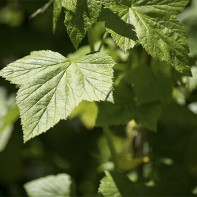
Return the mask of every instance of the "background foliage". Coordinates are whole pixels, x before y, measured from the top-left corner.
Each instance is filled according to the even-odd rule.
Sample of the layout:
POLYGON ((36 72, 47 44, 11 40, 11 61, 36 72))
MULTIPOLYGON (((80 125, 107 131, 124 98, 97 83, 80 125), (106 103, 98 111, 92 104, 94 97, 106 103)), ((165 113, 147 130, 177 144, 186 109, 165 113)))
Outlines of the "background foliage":
MULTIPOLYGON (((0 196, 26 196, 27 194, 24 189, 24 184, 38 178, 56 174, 65 181, 65 187, 74 190, 73 195, 82 196, 96 196, 98 188, 101 194, 106 195, 106 180, 111 183, 110 187, 114 188, 114 183, 124 182, 127 191, 115 188, 115 192, 125 196, 131 193, 134 195, 166 196, 194 196, 197 192, 197 138, 197 70, 195 66, 197 54, 197 2, 193 0, 178 18, 184 23, 189 36, 190 52, 193 78, 183 77, 174 70, 170 70, 169 66, 152 58, 139 46, 135 47, 130 53, 123 53, 114 43, 109 35, 106 39, 102 50, 109 54, 119 64, 115 64, 114 93, 115 104, 104 102, 98 104, 83 102, 72 114, 70 120, 62 121, 48 132, 33 139, 27 143, 23 145, 22 129, 19 121, 12 125, 18 117, 18 109, 13 104, 17 87, 0 78, 0 183, 0 196), (113 138, 118 154, 118 162, 121 169, 129 178, 117 173, 103 172, 114 168, 108 147, 101 128, 97 127, 93 128, 95 124, 99 126, 107 124, 112 126, 113 138), (134 118, 143 126, 138 126, 134 121, 127 123, 134 118), (62 177, 63 173, 69 174, 71 177, 62 177), (1 143, 9 140, 7 146, 1 143), (142 138, 143 144, 137 142, 142 138), (70 181, 72 176, 72 188, 70 181)), ((0 69, 9 63, 25 56, 32 51, 47 49, 60 52, 62 55, 74 58, 89 52, 87 36, 80 45, 81 49, 76 53, 62 22, 64 18, 63 13, 60 17, 55 35, 52 31, 52 6, 43 14, 32 19, 28 18, 36 10, 44 5, 47 1, 14 1, 0 1, 0 34, 1 40, 0 69)), ((95 43, 99 40, 103 32, 103 25, 100 23, 93 28, 95 43)), ((113 34, 109 22, 108 31, 113 34)), ((75 48, 78 44, 78 40, 74 40, 75 48)), ((69 19, 66 23, 70 23, 69 19)))

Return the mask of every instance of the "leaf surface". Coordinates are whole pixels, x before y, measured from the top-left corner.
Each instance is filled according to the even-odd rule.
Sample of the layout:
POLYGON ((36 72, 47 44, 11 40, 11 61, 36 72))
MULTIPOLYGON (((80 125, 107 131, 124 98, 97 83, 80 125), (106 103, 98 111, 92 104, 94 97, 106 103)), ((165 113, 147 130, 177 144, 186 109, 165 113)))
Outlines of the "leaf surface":
POLYGON ((74 109, 74 110, 71 114, 70 118, 73 118, 77 116, 79 117, 81 121, 87 129, 92 129, 95 125, 96 120, 98 111, 98 107, 97 107, 96 103, 92 102, 91 103, 86 101, 84 101, 80 103, 78 107, 74 109))
POLYGON ((24 187, 29 197, 36 197, 40 196, 45 197, 70 197, 72 192, 72 181, 70 176, 62 173, 55 176, 56 175, 51 175, 34 180, 25 184, 24 187))
POLYGON ((131 7, 120 5, 122 6, 117 5, 108 7, 114 12, 118 14, 122 18, 127 19, 127 24, 132 24, 135 28, 136 33, 139 41, 148 53, 159 60, 164 61, 171 65, 178 71, 185 74, 190 75, 189 59, 188 52, 189 54, 188 41, 187 36, 183 25, 178 21, 176 17, 183 10, 185 6, 188 2, 187 0, 151 0, 153 1, 145 0, 140 0, 133 3, 131 7))
POLYGON ((117 172, 110 172, 106 171, 105 173, 106 175, 101 181, 100 186, 98 191, 105 197, 113 197, 111 196, 118 197, 123 197, 130 196, 128 197, 136 196, 133 183, 129 180, 127 176, 121 173, 117 172))
POLYGON ((64 22, 67 29, 67 32, 75 48, 78 48, 79 43, 80 43, 85 36, 89 28, 91 28, 92 24, 94 24, 97 20, 99 16, 102 6, 102 1, 98 0, 82 0, 84 1, 78 0, 76 5, 76 9, 75 10, 71 9, 69 11, 69 9, 65 11, 65 20, 64 22))
POLYGON ((13 126, 14 122, 18 119, 19 113, 18 108, 15 106, 13 106, 15 102, 15 97, 13 96, 11 96, 7 98, 5 89, 2 87, 0 87, 0 152, 3 151, 7 144, 11 136, 13 130, 13 126))
POLYGON ((121 49, 125 52, 129 49, 134 47, 137 42, 137 38, 135 33, 134 28, 132 25, 127 23, 128 18, 127 17, 121 18, 110 10, 108 9, 103 9, 100 19, 101 20, 105 21, 105 24, 107 32, 109 32, 116 43, 121 49))
POLYGON ((53 9, 53 32, 57 31, 56 30, 56 26, 62 10, 62 0, 54 0, 53 9))
MULTIPOLYGON (((102 53, 97 53, 88 55, 77 61, 72 61, 56 52, 48 51, 38 51, 30 53, 30 55, 10 64, 1 71, 0 75, 4 77, 13 83, 19 84, 21 85, 17 95, 17 104, 20 110, 20 114, 21 118, 24 135, 24 142, 46 131, 57 123, 62 119, 66 119, 82 100, 91 101, 100 101, 105 100, 112 87, 112 83, 113 71, 112 67, 114 63, 113 59, 107 55, 102 53)), ((109 101, 113 101, 112 93, 107 100, 109 101)))

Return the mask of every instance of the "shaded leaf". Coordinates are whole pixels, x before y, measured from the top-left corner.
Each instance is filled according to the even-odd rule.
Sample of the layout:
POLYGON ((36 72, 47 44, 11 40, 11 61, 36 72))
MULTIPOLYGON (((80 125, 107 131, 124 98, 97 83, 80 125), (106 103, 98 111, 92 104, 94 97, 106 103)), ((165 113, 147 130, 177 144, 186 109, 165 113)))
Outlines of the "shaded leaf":
POLYGON ((123 197, 130 196, 128 197, 136 196, 135 189, 133 184, 126 175, 116 172, 110 172, 106 171, 105 173, 106 175, 101 181, 98 191, 105 197, 113 197, 111 196, 118 197, 123 197))
POLYGON ((66 10, 65 13, 65 20, 64 22, 67 29, 67 32, 75 48, 78 48, 79 43, 80 43, 85 36, 88 29, 96 22, 101 10, 102 5, 102 1, 98 0, 82 0, 84 1, 79 0, 77 1, 76 10, 66 10))
POLYGON ((137 38, 135 33, 134 28, 131 24, 128 24, 128 18, 126 17, 121 18, 117 15, 112 12, 111 10, 107 9, 103 9, 100 19, 101 20, 105 21, 106 30, 112 35, 112 37, 116 43, 122 50, 126 52, 129 49, 134 47, 137 41, 137 38))

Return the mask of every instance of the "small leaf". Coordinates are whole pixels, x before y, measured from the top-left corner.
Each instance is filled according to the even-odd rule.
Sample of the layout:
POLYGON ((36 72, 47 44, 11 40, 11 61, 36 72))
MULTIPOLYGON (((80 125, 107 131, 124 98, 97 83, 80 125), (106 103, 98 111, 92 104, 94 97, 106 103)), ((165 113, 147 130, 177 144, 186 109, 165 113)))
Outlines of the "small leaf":
POLYGON ((127 23, 127 17, 121 18, 110 10, 108 9, 103 9, 100 19, 101 20, 105 21, 106 30, 112 35, 112 37, 118 46, 125 52, 129 49, 134 47, 137 42, 137 38, 136 34, 132 25, 127 23))
POLYGON ((0 87, 0 152, 3 151, 7 144, 10 138, 12 133, 13 127, 14 122, 18 119, 19 113, 18 108, 15 106, 13 106, 15 101, 14 96, 12 96, 7 99, 6 96, 6 92, 4 88, 0 87))
POLYGON ((82 0, 84 1, 78 0, 77 3, 76 8, 74 11, 69 9, 65 11, 65 20, 64 22, 67 29, 67 32, 75 48, 78 48, 79 43, 80 43, 85 36, 89 28, 91 28, 92 24, 94 24, 97 20, 99 16, 101 9, 102 5, 102 1, 98 0, 82 0))
POLYGON ((72 182, 71 177, 68 175, 63 173, 55 176, 54 175, 50 175, 45 177, 34 180, 25 184, 24 187, 29 197, 47 197, 70 197, 73 195, 72 182))
MULTIPOLYGON (((115 64, 111 57, 102 53, 97 53, 88 55, 77 61, 72 61, 55 52, 49 51, 38 51, 30 53, 30 55, 18 60, 15 62, 10 64, 1 71, 0 75, 14 83, 21 85, 17 95, 17 104, 19 108, 24 135, 24 142, 46 131, 57 123, 62 119, 66 119, 80 102, 84 100, 92 102, 93 101, 100 101, 105 100, 112 87, 112 83, 113 71, 112 66, 115 64)), ((113 97, 111 93, 107 100, 113 102, 113 97)))
POLYGON ((98 190, 104 197, 128 197, 136 196, 135 189, 133 184, 126 175, 123 174, 118 172, 110 172, 106 171, 105 173, 106 175, 101 181, 100 186, 98 190))

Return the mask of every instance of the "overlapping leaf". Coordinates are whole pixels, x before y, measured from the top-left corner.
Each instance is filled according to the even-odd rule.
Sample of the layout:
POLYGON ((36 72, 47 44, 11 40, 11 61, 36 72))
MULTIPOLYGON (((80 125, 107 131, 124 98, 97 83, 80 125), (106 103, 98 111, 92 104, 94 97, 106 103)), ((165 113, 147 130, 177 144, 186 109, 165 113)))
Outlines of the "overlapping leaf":
MULTIPOLYGON (((83 100, 92 101, 97 101, 106 100, 108 94, 111 89, 113 73, 112 66, 115 64, 112 58, 105 54, 99 53, 88 55, 80 60, 73 62, 58 53, 50 51, 35 51, 29 55, 10 64, 1 71, 0 75, 4 77, 13 83, 19 84, 21 85, 17 96, 17 104, 20 110, 20 114, 24 133, 24 142, 44 132, 56 124, 62 119, 66 119, 77 105, 83 100)), ((111 93, 107 101, 113 101, 112 95, 111 93)))
POLYGON ((182 24, 176 18, 179 13, 183 10, 185 6, 188 2, 187 0, 151 0, 153 1, 145 0, 140 0, 129 6, 122 5, 108 6, 113 12, 118 14, 122 19, 126 19, 128 24, 132 24, 135 28, 136 33, 139 41, 149 54, 156 58, 160 60, 165 61, 171 65, 177 70, 182 73, 187 74, 191 74, 190 71, 188 53, 189 53, 188 46, 187 36, 184 28, 182 24))
MULTIPOLYGON (((106 30, 111 34, 113 38, 116 43, 122 50, 126 52, 129 49, 134 47, 137 42, 137 38, 134 31, 134 27, 130 24, 128 24, 128 18, 126 17, 121 18, 117 15, 108 9, 103 9, 100 19, 101 20, 105 21, 106 30)), ((125 11, 124 8, 123 10, 125 11)))
POLYGON ((65 25, 67 29, 67 32, 75 48, 78 48, 78 46, 81 41, 85 36, 88 29, 96 22, 101 10, 102 6, 102 1, 98 0, 82 0, 84 1, 78 0, 76 6, 76 10, 70 9, 69 9, 67 5, 67 10, 65 12, 65 25))

